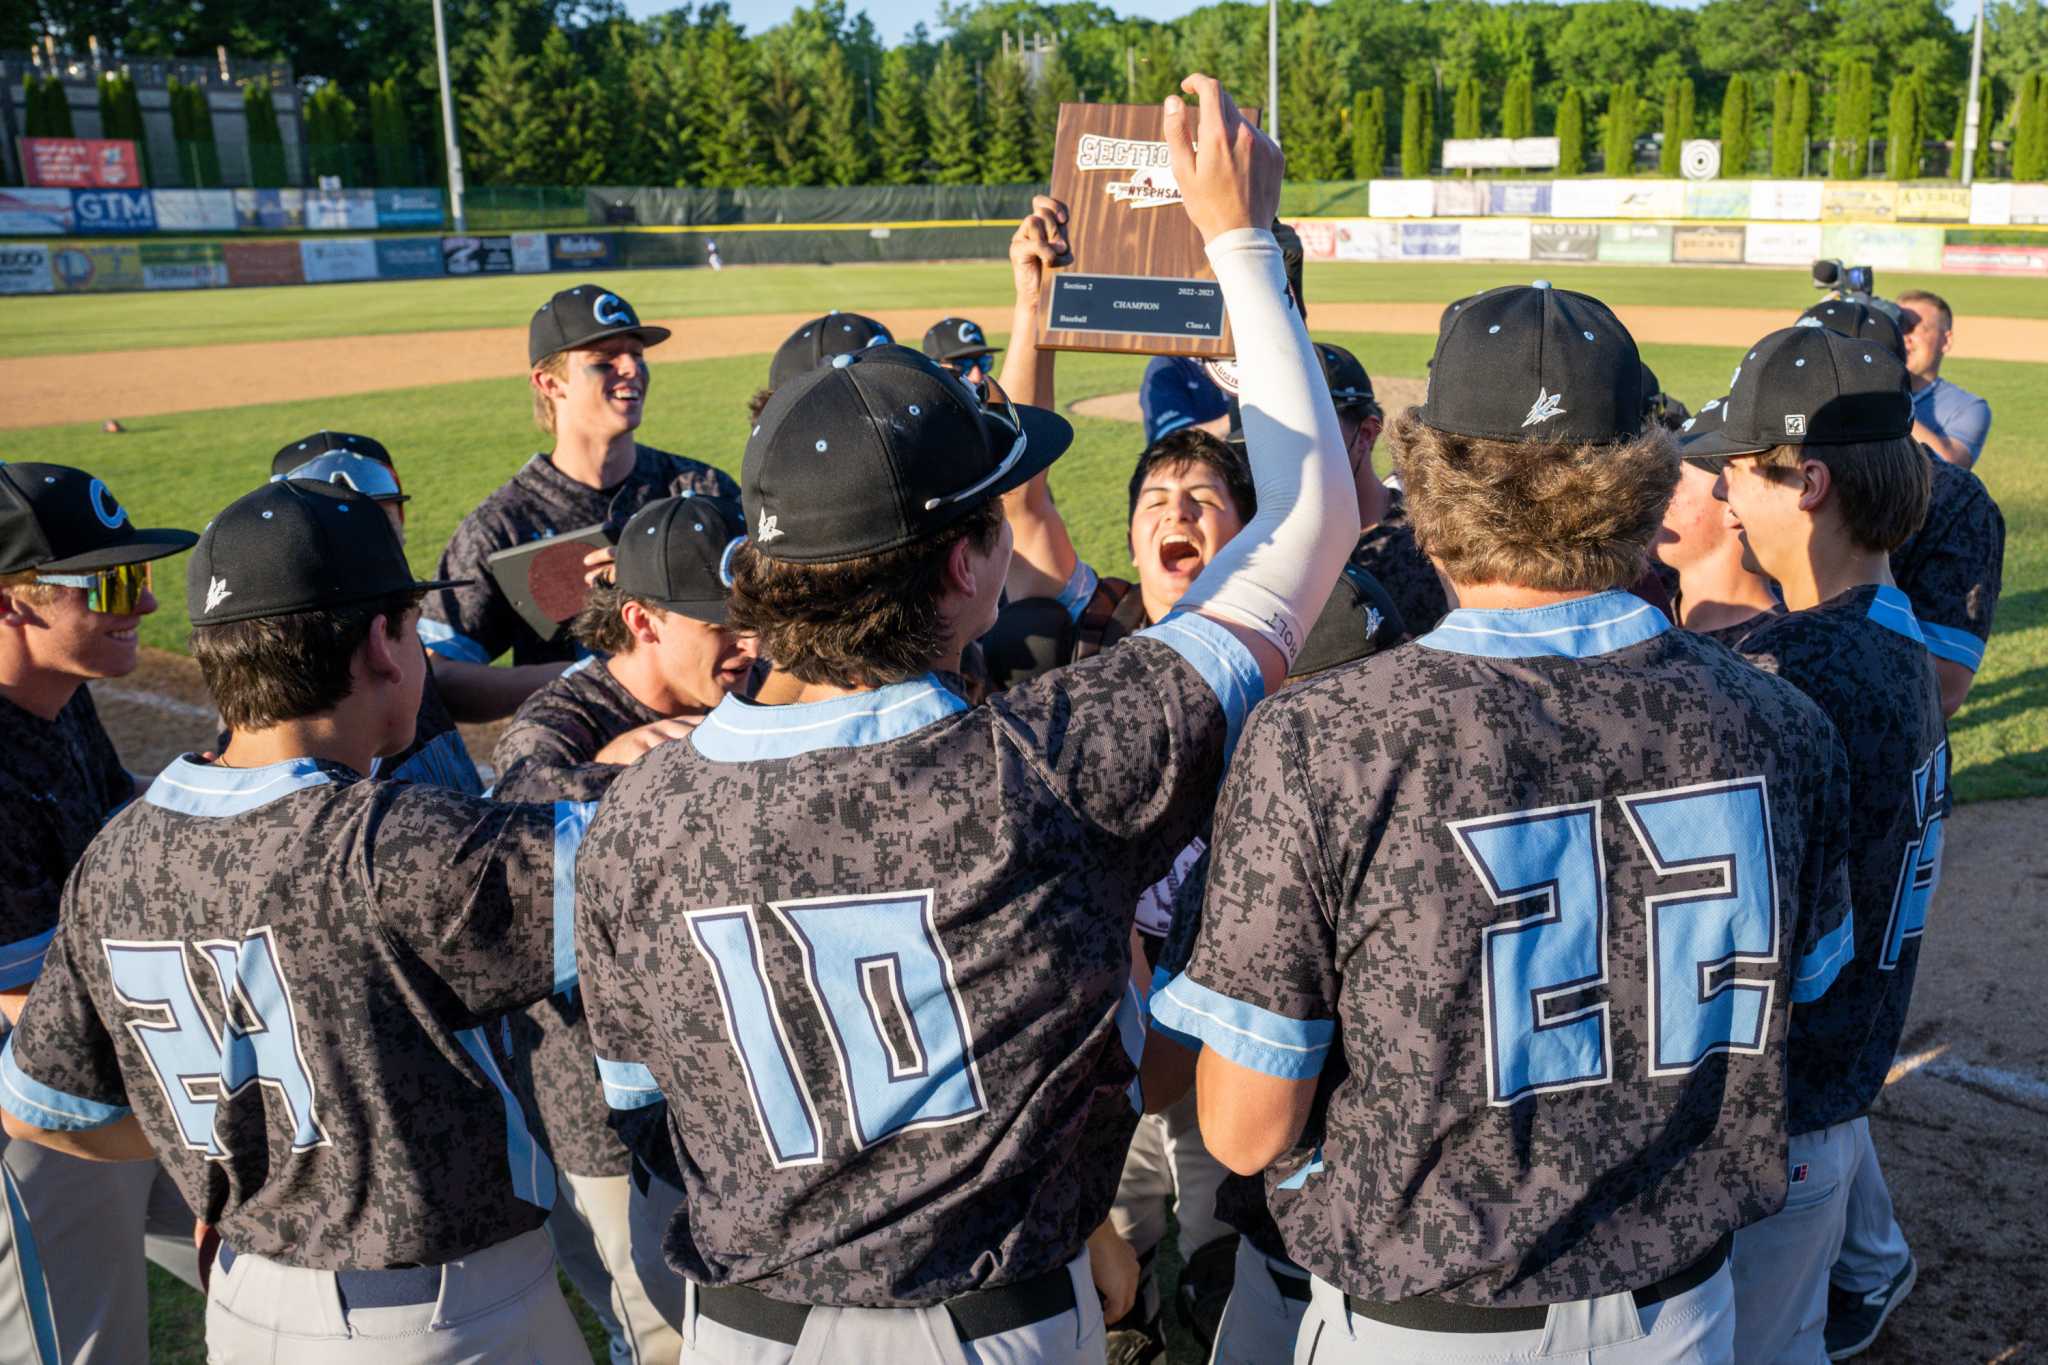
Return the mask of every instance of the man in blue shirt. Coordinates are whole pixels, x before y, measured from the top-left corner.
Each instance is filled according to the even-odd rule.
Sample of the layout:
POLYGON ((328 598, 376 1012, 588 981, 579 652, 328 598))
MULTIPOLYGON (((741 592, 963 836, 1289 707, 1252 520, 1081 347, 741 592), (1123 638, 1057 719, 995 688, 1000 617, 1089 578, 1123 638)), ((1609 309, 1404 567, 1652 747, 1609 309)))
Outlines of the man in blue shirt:
POLYGON ((1909 290, 1898 297, 1913 400, 1913 436, 1949 462, 1967 468, 1973 466, 1982 452, 1992 420, 1988 401, 1940 377, 1941 364, 1953 341, 1953 312, 1944 299, 1927 291, 1909 290))

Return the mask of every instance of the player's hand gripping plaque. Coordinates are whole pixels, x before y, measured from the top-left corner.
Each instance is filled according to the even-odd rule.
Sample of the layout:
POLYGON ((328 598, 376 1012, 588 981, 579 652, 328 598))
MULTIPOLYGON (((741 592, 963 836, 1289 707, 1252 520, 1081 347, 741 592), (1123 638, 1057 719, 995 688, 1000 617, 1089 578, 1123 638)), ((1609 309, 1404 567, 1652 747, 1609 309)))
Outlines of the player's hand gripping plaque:
MULTIPOLYGON (((1040 310, 1045 326, 1039 345, 1048 349, 1219 357, 1235 354, 1220 289, 1207 262, 1200 234, 1186 215, 1168 157, 1162 108, 1157 105, 1061 104, 1052 169, 1052 196, 1067 205, 1071 264, 1046 273, 1040 310)), ((1257 109, 1240 109, 1246 119, 1257 123, 1257 109)))

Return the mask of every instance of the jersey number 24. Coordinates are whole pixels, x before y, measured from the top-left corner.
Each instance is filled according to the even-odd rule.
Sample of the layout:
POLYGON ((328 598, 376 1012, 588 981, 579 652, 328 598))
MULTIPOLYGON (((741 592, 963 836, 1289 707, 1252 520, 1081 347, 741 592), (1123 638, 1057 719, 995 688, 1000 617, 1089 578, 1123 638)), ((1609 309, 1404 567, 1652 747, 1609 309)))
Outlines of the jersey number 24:
MULTIPOLYGON (((1451 831, 1496 905, 1523 905, 1528 913, 1483 930, 1484 1016, 1490 1103, 1504 1107, 1530 1095, 1606 1084, 1614 1079, 1608 1002, 1565 1005, 1609 981, 1610 906, 1601 835, 1601 803, 1596 801, 1451 822, 1451 831)), ((1776 864, 1764 778, 1755 777, 1616 799, 1657 875, 1717 871, 1720 886, 1646 898, 1645 917, 1649 951, 1649 1075, 1682 1076, 1714 1053, 1761 1053, 1767 1037, 1780 947, 1776 864)))

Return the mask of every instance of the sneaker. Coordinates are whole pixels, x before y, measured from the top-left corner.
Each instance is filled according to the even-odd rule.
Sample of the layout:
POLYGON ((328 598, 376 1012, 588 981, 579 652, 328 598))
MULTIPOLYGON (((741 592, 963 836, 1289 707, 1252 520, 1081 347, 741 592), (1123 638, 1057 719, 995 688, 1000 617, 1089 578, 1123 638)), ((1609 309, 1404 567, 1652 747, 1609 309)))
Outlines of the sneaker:
POLYGON ((1906 1266, 1886 1285, 1863 1295, 1830 1287, 1827 1323, 1825 1329, 1825 1347, 1830 1361, 1850 1359, 1868 1349, 1879 1334, 1888 1317, 1915 1285, 1918 1263, 1910 1255, 1906 1266))
POLYGON ((1228 1234, 1205 1245, 1188 1258, 1180 1276, 1175 1295, 1176 1315, 1205 1350, 1212 1349, 1233 1285, 1239 1237, 1228 1234))

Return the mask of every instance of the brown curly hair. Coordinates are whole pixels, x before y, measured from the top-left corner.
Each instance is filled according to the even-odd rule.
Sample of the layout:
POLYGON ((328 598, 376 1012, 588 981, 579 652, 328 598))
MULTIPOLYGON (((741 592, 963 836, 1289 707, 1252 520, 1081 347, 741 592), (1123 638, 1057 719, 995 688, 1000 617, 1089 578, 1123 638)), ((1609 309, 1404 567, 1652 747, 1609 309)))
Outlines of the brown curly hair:
POLYGON ((1555 591, 1598 591, 1635 582, 1647 569, 1651 546, 1680 474, 1680 459, 1672 434, 1654 423, 1627 443, 1578 445, 1509 442, 1449 434, 1425 426, 1414 406, 1398 415, 1390 431, 1390 444, 1417 542, 1455 583, 1495 583, 1555 591))

